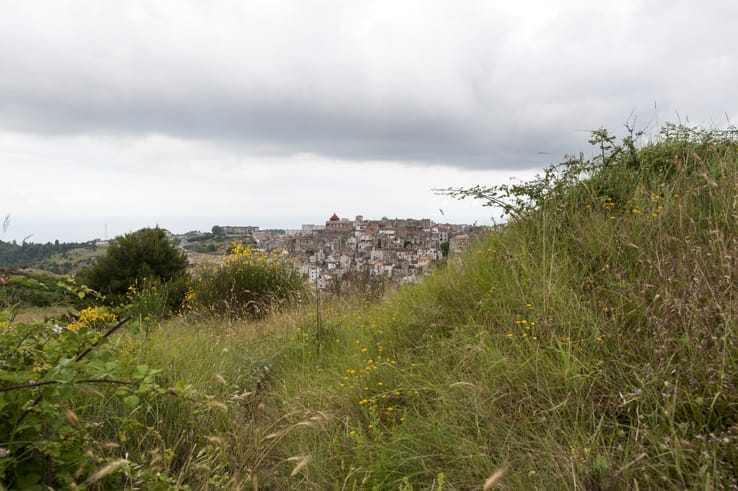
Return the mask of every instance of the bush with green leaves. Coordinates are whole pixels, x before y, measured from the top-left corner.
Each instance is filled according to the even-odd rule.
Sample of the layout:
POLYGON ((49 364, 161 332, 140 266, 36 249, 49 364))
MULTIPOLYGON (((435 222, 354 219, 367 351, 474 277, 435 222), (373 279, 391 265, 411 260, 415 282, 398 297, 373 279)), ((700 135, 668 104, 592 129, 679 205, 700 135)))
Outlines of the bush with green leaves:
POLYGON ((117 452, 119 445, 103 440, 97 430, 103 421, 88 419, 85 414, 87 407, 96 400, 120 400, 129 410, 118 416, 107 414, 120 429, 134 423, 133 412, 152 398, 165 393, 164 389, 156 384, 155 377, 160 372, 145 365, 127 366, 120 354, 120 345, 107 342, 126 323, 125 319, 110 327, 115 320, 115 314, 96 308, 84 309, 78 320, 62 325, 52 322, 13 323, 6 312, 0 312, 0 461, 0 489, 70 489, 86 483, 113 487, 113 481, 103 481, 106 474, 130 476, 134 463, 117 452))
POLYGON ((79 273, 82 282, 106 297, 109 303, 123 303, 131 286, 142 285, 146 282, 168 285, 168 304, 175 309, 181 302, 184 296, 188 261, 185 253, 176 249, 167 237, 165 231, 158 228, 145 228, 133 233, 126 234, 113 240, 109 246, 105 255, 99 258, 92 267, 79 273))
MULTIPOLYGON (((161 294, 156 285, 144 284, 142 290, 131 291, 130 305, 122 307, 91 306, 82 309, 74 318, 16 323, 14 310, 0 308, 0 490, 91 489, 180 489, 179 472, 201 442, 191 437, 191 429, 218 418, 211 412, 222 412, 225 406, 180 379, 174 379, 145 357, 148 338, 143 336, 139 329, 148 316, 131 321, 129 316, 144 311, 152 313, 162 306, 161 294)), ((57 285, 79 300, 99 299, 97 293, 68 279, 57 285)), ((201 472, 197 478, 207 480, 209 474, 201 472)))
POLYGON ((191 283, 191 289, 187 296, 187 307, 196 312, 207 313, 231 319, 244 318, 261 318, 287 305, 299 302, 306 292, 305 280, 293 264, 286 259, 275 255, 268 255, 239 244, 234 244, 224 265, 201 272, 191 283))
POLYGON ((68 303, 70 298, 66 290, 57 284, 58 280, 50 276, 31 274, 20 271, 0 272, 0 277, 4 279, 0 280, 0 308, 19 307, 46 307, 68 303))

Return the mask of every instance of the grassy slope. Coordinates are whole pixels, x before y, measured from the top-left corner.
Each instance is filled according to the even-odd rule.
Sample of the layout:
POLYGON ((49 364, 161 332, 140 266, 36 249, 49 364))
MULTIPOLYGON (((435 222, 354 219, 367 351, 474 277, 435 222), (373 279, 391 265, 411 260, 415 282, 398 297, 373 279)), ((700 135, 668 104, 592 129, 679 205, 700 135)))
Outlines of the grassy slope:
POLYGON ((67 274, 74 275, 82 269, 90 266, 99 257, 105 253, 106 247, 80 247, 64 252, 51 255, 34 263, 34 267, 58 274, 67 274))
POLYGON ((640 165, 628 167, 626 157, 502 231, 488 236, 463 258, 416 287, 405 288, 381 304, 323 305, 321 332, 317 332, 314 309, 307 308, 256 324, 223 324, 180 319, 151 332, 145 355, 150 363, 165 367, 169 383, 184 379, 213 396, 212 410, 195 414, 182 403, 162 402, 158 435, 175 451, 162 459, 170 470, 197 488, 205 485, 303 489, 479 488, 495 470, 505 469, 501 489, 727 488, 738 480, 738 394, 735 281, 738 270, 738 150, 734 140, 723 140, 714 134, 692 133, 653 144, 640 151, 640 165), (291 472, 309 455, 311 460, 292 477, 291 472))

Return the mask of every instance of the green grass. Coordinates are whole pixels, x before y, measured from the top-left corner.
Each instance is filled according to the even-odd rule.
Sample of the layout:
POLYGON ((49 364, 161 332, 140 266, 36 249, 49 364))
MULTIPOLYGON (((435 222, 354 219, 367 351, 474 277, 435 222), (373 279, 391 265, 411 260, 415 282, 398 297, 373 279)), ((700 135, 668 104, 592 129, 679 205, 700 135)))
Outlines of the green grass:
MULTIPOLYGON (((497 470, 505 470, 496 485, 500 489, 717 489, 735 487, 738 479, 738 374, 736 273, 738 269, 738 147, 732 135, 669 128, 662 138, 633 154, 615 154, 585 179, 547 197, 535 209, 481 240, 458 262, 452 261, 420 285, 403 288, 378 302, 336 300, 321 306, 321 324, 316 323, 315 306, 307 306, 258 321, 231 322, 180 318, 150 327, 146 338, 122 338, 132 362, 162 367, 161 384, 179 388, 174 395, 162 395, 122 441, 117 428, 102 429, 118 445, 109 458, 125 455, 196 489, 479 489, 497 470), (188 400, 186 386, 208 397, 188 400)), ((114 411, 119 403, 111 397, 94 411, 114 411)))

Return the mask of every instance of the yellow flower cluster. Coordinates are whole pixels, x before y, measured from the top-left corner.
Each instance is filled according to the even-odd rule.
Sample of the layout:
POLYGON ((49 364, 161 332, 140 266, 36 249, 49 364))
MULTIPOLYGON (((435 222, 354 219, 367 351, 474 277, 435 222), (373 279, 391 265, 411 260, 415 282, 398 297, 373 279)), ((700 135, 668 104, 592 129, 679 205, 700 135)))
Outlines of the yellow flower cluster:
POLYGON ((230 256, 236 257, 249 258, 256 254, 250 246, 246 246, 242 243, 232 242, 231 245, 231 249, 230 256))
MULTIPOLYGON (((520 332, 520 337, 524 339, 529 339, 533 341, 538 341, 538 336, 534 334, 533 330, 536 325, 536 321, 527 319, 531 316, 527 316, 525 317, 516 319, 514 322, 516 330, 520 332)), ((534 309, 533 303, 527 302, 524 307, 529 311, 534 309)), ((513 338, 516 336, 512 330, 506 333, 506 337, 513 338)))
MULTIPOLYGON (((342 390, 358 390, 361 394, 358 399, 358 405, 366 409, 375 418, 375 422, 395 423, 402 423, 405 419, 401 401, 403 395, 402 391, 388 387, 388 383, 380 379, 383 368, 392 368, 397 366, 397 361, 388 356, 384 356, 384 348, 378 343, 374 349, 364 346, 359 340, 355 340, 355 344, 359 352, 363 354, 374 352, 372 356, 364 360, 364 365, 359 368, 348 368, 344 370, 344 375, 338 385, 342 390)), ((372 328, 371 325, 364 328, 372 328)), ((369 428, 373 427, 373 423, 369 428)))
POLYGON ((269 253, 266 253, 252 248, 251 245, 245 245, 241 243, 233 242, 231 244, 231 249, 228 260, 245 261, 251 264, 263 264, 272 265, 276 263, 281 259, 285 259, 285 254, 275 250, 269 253))
POLYGON ((94 307, 89 307, 80 311, 79 315, 77 320, 66 324, 68 329, 76 331, 83 327, 92 326, 97 326, 105 324, 109 322, 113 322, 117 320, 117 316, 113 313, 102 310, 96 306, 94 307))
MULTIPOLYGON (((649 202, 647 206, 651 209, 647 212, 649 216, 655 218, 659 216, 663 210, 663 206, 660 202, 662 198, 661 195, 654 193, 649 193, 649 202)), ((631 214, 636 215, 641 215, 643 212, 639 204, 639 200, 637 196, 635 196, 627 201, 626 206, 630 207, 631 214)))
MULTIPOLYGON (((357 369, 349 368, 345 370, 345 374, 338 386, 343 389, 354 389, 358 387, 363 391, 369 391, 370 389, 366 380, 372 372, 379 370, 381 366, 390 367, 397 365, 397 361, 381 355, 383 348, 379 345, 377 349, 378 355, 374 358, 370 358, 365 361, 366 365, 362 368, 357 369)), ((364 354, 370 350, 363 346, 359 351, 364 354)), ((376 384, 379 388, 384 384, 381 381, 376 384)), ((359 344, 358 340, 354 344, 359 344)))
POLYGON ((196 295, 195 291, 190 288, 185 294, 184 299, 185 304, 188 305, 192 303, 195 299, 196 295))
MULTIPOLYGON (((640 199, 637 195, 627 200, 621 211, 627 214, 636 216, 641 215, 646 217, 655 218, 659 217, 664 209, 664 196, 663 192, 658 192, 647 191, 640 199)), ((616 220, 616 205, 612 197, 607 197, 601 206, 607 213, 609 220, 616 220)), ((680 194, 674 193, 671 197, 675 199, 679 198, 680 194)), ((587 210, 593 210, 592 205, 586 205, 587 210)), ((663 188, 665 184, 660 184, 658 188, 663 188)), ((682 207, 681 202, 677 206, 682 207)))

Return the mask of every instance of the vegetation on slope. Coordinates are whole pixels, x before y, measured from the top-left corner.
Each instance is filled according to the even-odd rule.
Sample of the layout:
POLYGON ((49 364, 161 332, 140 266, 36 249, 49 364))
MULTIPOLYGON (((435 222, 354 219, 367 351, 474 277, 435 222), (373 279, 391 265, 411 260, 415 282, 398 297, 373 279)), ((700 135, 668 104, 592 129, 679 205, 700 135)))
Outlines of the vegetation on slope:
POLYGON ((181 317, 149 329, 146 340, 126 334, 110 346, 122 364, 161 388, 124 401, 100 387, 77 394, 75 418, 87 425, 106 416, 110 423, 94 425, 88 439, 98 470, 69 477, 92 486, 167 487, 188 485, 195 489, 475 489, 645 489, 732 488, 738 485, 738 373, 736 276, 738 268, 738 143, 735 131, 722 132, 667 126, 658 140, 638 149, 632 137, 619 145, 602 129, 592 135, 601 155, 591 161, 571 160, 548 170, 536 181, 518 186, 459 190, 455 193, 508 205, 513 220, 482 240, 458 262, 451 262, 420 285, 405 288, 379 303, 357 301, 305 307, 251 323, 181 317))
POLYGON ((0 239, 0 263, 3 267, 44 269, 57 274, 66 274, 75 272, 81 268, 90 264, 94 258, 100 255, 102 248, 98 248, 94 241, 82 243, 52 243, 40 244, 24 242, 20 245, 15 242, 5 242, 0 239))
POLYGON ((504 484, 507 489, 579 488, 586 489, 733 487, 738 479, 738 393, 735 284, 738 271, 738 149, 734 133, 707 132, 667 126, 660 141, 639 149, 610 145, 595 162, 569 164, 518 191, 530 191, 536 207, 515 207, 520 216, 501 232, 491 235, 464 259, 416 288, 403 291, 367 320, 337 322, 335 337, 340 341, 337 353, 313 367, 284 373, 282 393, 287 406, 326 412, 342 425, 287 441, 284 456, 310 452, 312 471, 303 478, 312 486, 398 487, 408 481, 426 489, 442 475, 446 485, 457 490, 478 487, 496 470, 505 469, 504 484))
MULTIPOLYGON (((325 311, 320 330, 310 318, 292 320, 282 335, 279 321, 268 326, 265 337, 237 330, 215 334, 218 348, 229 351, 229 338, 250 344, 235 355, 212 353, 215 358, 237 356, 255 374, 260 363, 269 368, 263 381, 243 384, 244 376, 217 370, 234 393, 251 392, 246 417, 240 408, 230 408, 231 423, 220 435, 227 449, 240 449, 226 474, 279 487, 330 488, 435 488, 467 489, 481 486, 496 471, 505 470, 499 485, 508 489, 573 488, 588 489, 732 487, 738 478, 737 436, 736 310, 738 157, 735 134, 667 126, 660 140, 638 150, 628 141, 621 147, 599 132, 602 154, 592 162, 572 161, 513 191, 511 198, 528 192, 528 201, 512 202, 519 218, 478 244, 460 263, 453 263, 420 286, 404 289, 381 305, 325 311), (295 464, 306 462, 311 461, 291 477, 295 464)), ((200 337, 209 331, 191 327, 200 337)))

